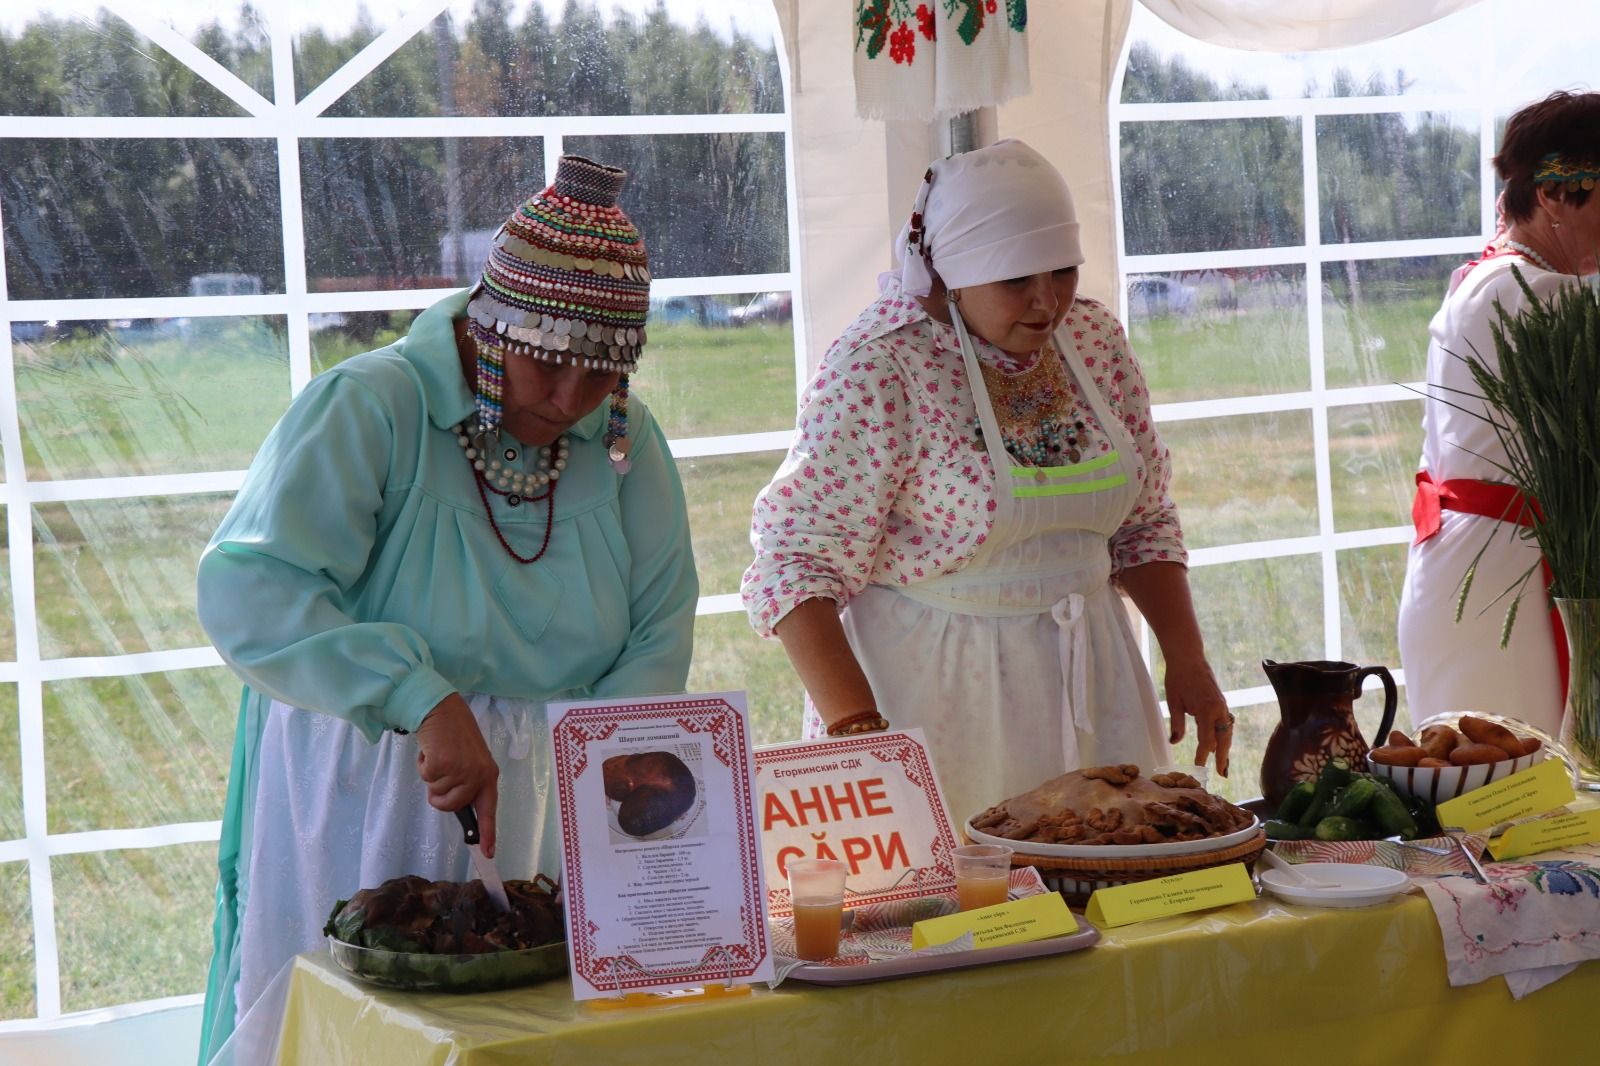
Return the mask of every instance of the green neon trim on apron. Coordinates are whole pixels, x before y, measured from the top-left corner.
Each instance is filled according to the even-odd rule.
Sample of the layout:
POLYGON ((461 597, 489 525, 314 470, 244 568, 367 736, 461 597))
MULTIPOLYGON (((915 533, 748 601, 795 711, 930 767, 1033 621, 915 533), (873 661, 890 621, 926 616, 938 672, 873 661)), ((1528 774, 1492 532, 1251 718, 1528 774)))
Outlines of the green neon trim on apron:
POLYGON ((1038 483, 1018 485, 1013 487, 1013 496, 1020 498, 1033 498, 1060 495, 1093 493, 1119 487, 1127 483, 1127 477, 1121 472, 1112 477, 1093 481, 1060 484, 1038 483))
POLYGON ((1009 469, 1013 478, 1020 480, 1035 481, 1041 472, 1049 479, 1068 478, 1102 469, 1119 461, 1119 453, 1115 450, 1091 460, 1072 466, 1044 467, 1020 467, 1010 464, 1009 469))

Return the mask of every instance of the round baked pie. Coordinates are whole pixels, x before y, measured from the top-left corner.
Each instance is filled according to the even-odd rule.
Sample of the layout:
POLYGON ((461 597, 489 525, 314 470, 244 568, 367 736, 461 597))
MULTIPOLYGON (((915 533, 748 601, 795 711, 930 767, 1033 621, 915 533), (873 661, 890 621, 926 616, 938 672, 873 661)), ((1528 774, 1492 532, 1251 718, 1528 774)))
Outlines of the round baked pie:
POLYGON ((1139 845, 1197 840, 1241 831, 1253 823, 1252 814, 1206 791, 1194 777, 1180 773, 1168 773, 1145 779, 1134 764, 1082 768, 1053 779, 1033 790, 997 804, 971 820, 972 828, 995 838, 1050 844, 1087 845, 1139 845))
POLYGON ((665 828, 691 808, 696 796, 696 784, 692 773, 681 759, 668 751, 651 751, 607 758, 602 765, 602 776, 606 797, 618 803, 617 822, 622 831, 634 837, 643 837, 665 828))

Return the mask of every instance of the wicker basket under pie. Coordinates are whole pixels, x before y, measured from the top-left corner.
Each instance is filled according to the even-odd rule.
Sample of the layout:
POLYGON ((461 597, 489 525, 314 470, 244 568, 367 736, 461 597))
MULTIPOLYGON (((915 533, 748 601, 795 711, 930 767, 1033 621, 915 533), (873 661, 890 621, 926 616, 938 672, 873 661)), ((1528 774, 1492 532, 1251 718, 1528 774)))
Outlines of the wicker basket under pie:
POLYGON ((1036 867, 1048 886, 1065 894, 1071 902, 1082 903, 1097 888, 1136 882, 1233 862, 1252 862, 1266 846, 1265 832, 1251 813, 1207 792, 1194 778, 1177 772, 1143 778, 1135 765, 1090 767, 1057 777, 1030 792, 1008 799, 969 820, 965 835, 974 842, 1003 844, 1014 848, 1013 865, 1036 867))

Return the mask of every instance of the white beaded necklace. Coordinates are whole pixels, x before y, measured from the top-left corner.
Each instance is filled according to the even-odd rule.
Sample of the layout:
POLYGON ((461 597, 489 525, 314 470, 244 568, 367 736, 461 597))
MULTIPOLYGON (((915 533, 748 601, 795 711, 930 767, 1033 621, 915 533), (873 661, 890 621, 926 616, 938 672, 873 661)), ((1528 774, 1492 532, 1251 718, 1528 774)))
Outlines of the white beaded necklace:
POLYGON ((1551 273, 1560 273, 1541 255, 1528 245, 1508 238, 1504 242, 1507 247, 1519 253, 1536 265, 1551 273))
POLYGON ((554 444, 539 447, 536 470, 525 471, 515 466, 521 455, 516 444, 505 442, 490 443, 479 428, 478 420, 475 416, 452 427, 459 445, 474 468, 490 486, 503 494, 521 496, 534 495, 558 480, 567 465, 570 447, 567 436, 563 433, 554 444))

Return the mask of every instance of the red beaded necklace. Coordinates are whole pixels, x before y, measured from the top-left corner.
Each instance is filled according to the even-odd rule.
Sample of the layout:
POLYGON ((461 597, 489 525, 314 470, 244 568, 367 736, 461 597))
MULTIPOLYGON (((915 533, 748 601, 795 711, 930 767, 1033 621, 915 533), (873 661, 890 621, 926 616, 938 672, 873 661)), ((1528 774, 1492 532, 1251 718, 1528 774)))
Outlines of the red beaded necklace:
POLYGON ((526 565, 537 561, 547 552, 553 528, 554 493, 559 480, 552 480, 542 496, 520 498, 528 502, 547 501, 547 521, 541 546, 537 553, 530 557, 523 557, 512 547, 499 526, 492 511, 488 496, 489 492, 508 497, 516 494, 498 489, 488 484, 482 472, 476 469, 469 458, 484 511, 492 530, 507 554, 517 562, 526 565))

